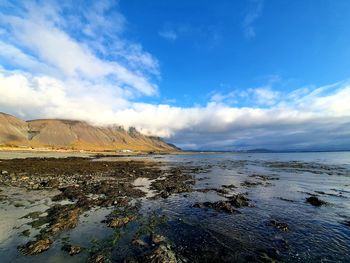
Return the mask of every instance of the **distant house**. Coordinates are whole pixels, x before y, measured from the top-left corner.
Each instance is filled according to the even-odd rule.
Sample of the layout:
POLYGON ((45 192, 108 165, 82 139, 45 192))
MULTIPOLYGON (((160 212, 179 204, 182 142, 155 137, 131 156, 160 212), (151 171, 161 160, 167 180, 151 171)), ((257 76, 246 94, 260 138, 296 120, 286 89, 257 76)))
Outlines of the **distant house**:
POLYGON ((119 152, 128 153, 134 152, 132 150, 124 149, 123 150, 119 150, 119 152))

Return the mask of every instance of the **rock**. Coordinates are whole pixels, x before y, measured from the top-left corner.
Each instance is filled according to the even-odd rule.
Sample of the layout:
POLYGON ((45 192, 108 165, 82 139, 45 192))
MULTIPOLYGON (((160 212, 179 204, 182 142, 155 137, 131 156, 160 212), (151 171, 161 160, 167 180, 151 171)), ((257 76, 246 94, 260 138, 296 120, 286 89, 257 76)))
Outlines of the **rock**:
POLYGON ((30 180, 29 179, 29 177, 27 176, 21 176, 19 179, 19 180, 24 181, 30 180))
POLYGON ((177 263, 178 261, 175 254, 171 249, 169 245, 161 245, 159 246, 149 253, 141 257, 136 260, 128 261, 131 262, 137 262, 141 263, 145 262, 150 263, 177 263))
POLYGON ((233 208, 231 203, 226 201, 221 201, 214 203, 212 207, 213 208, 217 211, 222 211, 228 213, 234 213, 236 210, 233 208))
POLYGON ((152 234, 152 243, 157 244, 161 244, 159 243, 165 242, 166 238, 164 236, 156 234, 152 234))
POLYGON ((17 202, 13 204, 14 206, 18 208, 18 207, 22 207, 26 206, 22 203, 17 202))
POLYGON ((314 206, 321 206, 327 204, 326 202, 322 200, 315 196, 311 196, 307 198, 306 201, 307 202, 314 206))
POLYGON ((4 170, 2 170, 1 173, 3 175, 8 175, 9 174, 8 171, 4 170))
POLYGON ((132 242, 133 245, 144 247, 142 246, 148 246, 148 244, 144 241, 141 239, 133 239, 132 242))
POLYGON ((119 218, 114 218, 109 221, 107 225, 109 227, 114 228, 118 228, 123 226, 127 224, 131 221, 135 219, 135 217, 133 216, 129 216, 125 217, 119 218))
POLYGON ((31 187, 32 190, 38 190, 40 187, 40 185, 38 184, 33 184, 31 187))
POLYGON ((296 201, 282 197, 279 197, 277 198, 283 201, 289 202, 293 202, 292 203, 296 201))
POLYGON ((167 198, 173 194, 178 193, 185 193, 192 192, 193 190, 194 180, 192 176, 188 175, 184 175, 182 170, 179 168, 173 168, 168 171, 169 172, 166 177, 166 178, 152 182, 151 186, 151 190, 155 190, 159 192, 158 196, 162 197, 163 199, 167 198))
POLYGON ((211 208, 219 212, 232 213, 236 212, 236 210, 234 209, 229 201, 217 201, 217 202, 210 203, 212 202, 196 203, 193 206, 193 207, 198 208, 211 208))
POLYGON ((28 242, 25 246, 19 248, 20 251, 25 255, 34 255, 39 254, 49 249, 52 243, 53 242, 49 239, 41 239, 39 240, 32 241, 28 242))
POLYGON ((21 232, 22 235, 27 237, 30 236, 30 230, 28 229, 21 232))
POLYGON ((107 259, 104 255, 103 255, 97 255, 93 257, 87 262, 92 263, 106 263, 110 261, 108 260, 107 259))
POLYGON ((42 182, 42 184, 41 182, 42 186, 52 188, 58 188, 60 184, 60 181, 57 179, 51 179, 46 182, 42 182))
POLYGON ((279 222, 275 220, 270 220, 268 224, 268 225, 273 226, 280 230, 285 232, 289 231, 289 228, 287 223, 279 222))
POLYGON ((72 256, 80 253, 81 251, 81 247, 76 245, 71 245, 67 244, 63 246, 62 249, 64 251, 68 252, 70 256, 71 255, 72 256))
POLYGON ((162 191, 160 194, 161 197, 165 199, 169 197, 169 196, 172 194, 166 191, 162 191))
POLYGON ((79 221, 79 217, 81 213, 81 209, 79 208, 73 208, 69 205, 64 206, 60 205, 56 205, 54 206, 48 210, 48 217, 50 221, 50 224, 47 230, 47 233, 54 234, 55 234, 63 230, 71 229, 76 227, 79 221))
POLYGON ((200 203, 196 203, 192 206, 198 208, 211 208, 219 212, 223 212, 230 213, 239 212, 234 208, 239 208, 243 207, 250 206, 248 197, 247 199, 243 194, 238 194, 227 198, 230 200, 226 201, 208 202, 200 203))
POLYGON ((245 181, 241 183, 241 186, 244 187, 254 187, 260 185, 264 184, 261 182, 260 182, 245 181))
POLYGON ((230 200, 231 205, 235 206, 237 208, 243 207, 250 206, 249 201, 249 199, 245 197, 245 196, 241 194, 239 194, 229 197, 229 202, 230 200))
POLYGON ((211 189, 216 192, 220 195, 223 195, 224 196, 228 194, 230 192, 228 190, 224 189, 220 189, 214 188, 216 189, 211 189))
POLYGON ((229 185, 222 185, 223 188, 234 189, 232 188, 237 188, 235 185, 231 184, 229 185))

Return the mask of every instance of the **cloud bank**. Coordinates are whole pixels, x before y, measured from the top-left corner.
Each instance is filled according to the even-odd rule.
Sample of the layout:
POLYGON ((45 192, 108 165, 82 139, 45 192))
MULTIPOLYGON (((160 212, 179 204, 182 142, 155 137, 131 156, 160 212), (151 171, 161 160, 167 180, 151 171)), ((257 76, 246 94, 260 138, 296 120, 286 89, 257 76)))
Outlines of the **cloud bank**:
MULTIPOLYGON (((134 102, 146 96, 160 96, 162 89, 158 87, 161 77, 161 73, 157 59, 143 49, 142 44, 129 41, 123 36, 127 26, 127 20, 118 10, 118 5, 111 1, 99 1, 87 6, 78 1, 74 6, 68 2, 44 2, 26 1, 20 6, 16 3, 9 1, 0 3, 0 111, 11 113, 26 119, 35 118, 64 118, 85 120, 98 125, 120 124, 126 127, 134 126, 146 134, 161 136, 186 149, 215 149, 226 150, 260 148, 279 149, 350 149, 350 83, 345 81, 322 87, 302 88, 286 94, 273 89, 273 83, 243 91, 232 91, 226 94, 222 93, 213 94, 210 100, 204 105, 185 108, 166 105, 134 102), (237 106, 237 101, 248 101, 247 106, 237 106)), ((248 20, 252 23, 256 18, 248 20)))

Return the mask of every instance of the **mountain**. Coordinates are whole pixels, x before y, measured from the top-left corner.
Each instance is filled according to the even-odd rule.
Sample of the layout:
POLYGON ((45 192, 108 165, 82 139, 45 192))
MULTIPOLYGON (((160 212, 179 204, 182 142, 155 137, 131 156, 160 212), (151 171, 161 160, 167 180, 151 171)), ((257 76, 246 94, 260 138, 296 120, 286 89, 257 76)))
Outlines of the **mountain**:
POLYGON ((7 143, 15 142, 19 144, 26 144, 28 139, 27 138, 28 125, 26 122, 15 117, 4 113, 0 113, 0 144, 7 143))
POLYGON ((127 131, 119 126, 110 126, 106 127, 100 126, 94 126, 82 121, 55 119, 45 119, 25 121, 8 114, 0 112, 0 146, 43 148, 62 149, 85 150, 132 150, 166 152, 179 150, 175 145, 168 144, 158 137, 146 136, 138 132, 135 128, 131 128, 127 131))

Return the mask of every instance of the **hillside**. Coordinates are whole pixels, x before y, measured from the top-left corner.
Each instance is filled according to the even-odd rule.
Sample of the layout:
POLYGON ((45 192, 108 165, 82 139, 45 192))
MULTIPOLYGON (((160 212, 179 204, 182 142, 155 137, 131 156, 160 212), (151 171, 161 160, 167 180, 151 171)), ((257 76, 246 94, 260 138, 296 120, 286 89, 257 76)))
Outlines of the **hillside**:
POLYGON ((102 127, 94 126, 82 121, 54 119, 45 119, 26 121, 4 113, 0 113, 0 145, 6 146, 19 147, 47 148, 60 149, 87 150, 129 150, 152 151, 177 151, 177 148, 164 142, 161 138, 147 136, 143 135, 133 128, 131 128, 127 131, 120 127, 116 126, 102 127))

